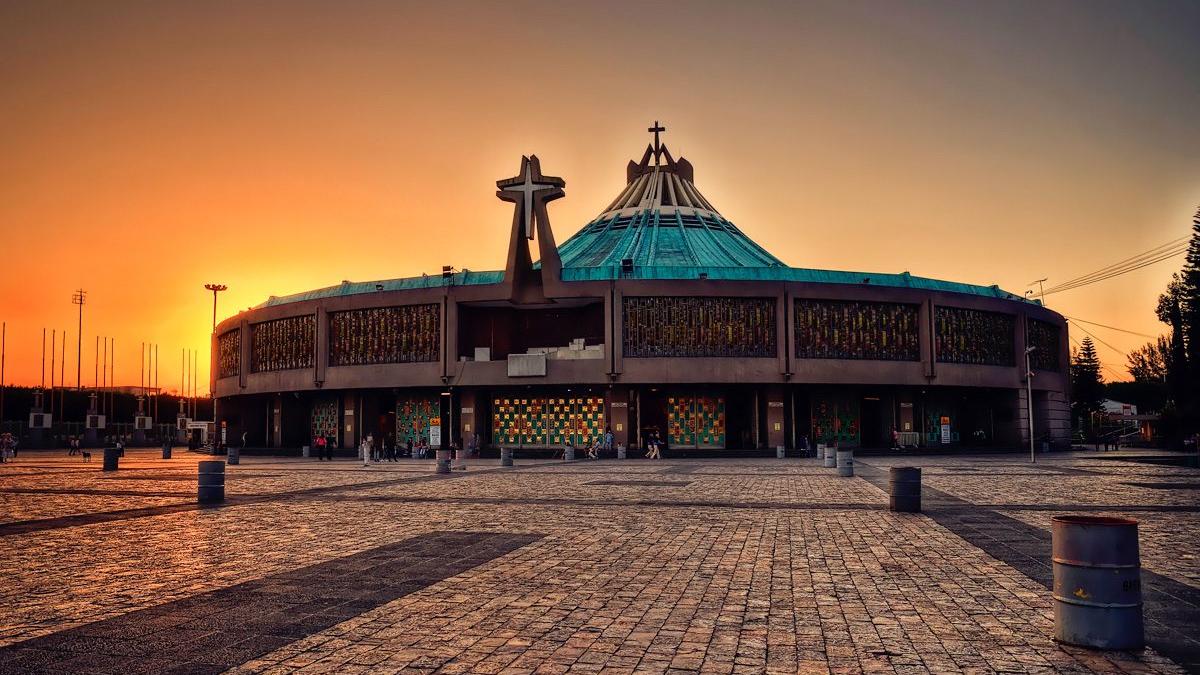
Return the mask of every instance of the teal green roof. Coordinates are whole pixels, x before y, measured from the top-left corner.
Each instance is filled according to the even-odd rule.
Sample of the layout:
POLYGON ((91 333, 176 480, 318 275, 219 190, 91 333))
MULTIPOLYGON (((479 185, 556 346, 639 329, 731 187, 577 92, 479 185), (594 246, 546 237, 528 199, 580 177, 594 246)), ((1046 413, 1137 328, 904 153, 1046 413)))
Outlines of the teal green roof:
POLYGON ((419 277, 412 277, 364 282, 344 282, 338 285, 284 296, 273 296, 257 307, 267 307, 309 300, 378 292, 427 288, 436 288, 451 285, 459 286, 493 284, 503 281, 504 271, 486 271, 482 272, 465 271, 455 273, 448 279, 441 276, 423 275, 419 277))
POLYGON ((786 268, 781 261, 747 237, 732 223, 714 212, 695 210, 683 214, 678 209, 667 212, 655 209, 638 211, 632 214, 609 213, 591 222, 559 247, 564 272, 571 268, 588 268, 620 265, 623 259, 631 259, 635 267, 711 267, 734 268, 786 268))

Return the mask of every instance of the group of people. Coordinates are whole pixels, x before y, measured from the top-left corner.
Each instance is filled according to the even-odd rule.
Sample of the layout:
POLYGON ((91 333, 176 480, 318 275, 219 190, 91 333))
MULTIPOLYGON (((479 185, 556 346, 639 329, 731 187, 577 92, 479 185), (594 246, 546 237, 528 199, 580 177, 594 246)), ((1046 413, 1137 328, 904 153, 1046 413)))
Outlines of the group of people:
POLYGON ((8 462, 15 458, 17 454, 18 441, 11 433, 5 432, 0 437, 0 462, 8 462))
MULTIPOLYGON (((388 461, 393 462, 405 457, 416 459, 432 458, 434 449, 426 438, 420 438, 415 442, 411 439, 402 444, 393 442, 390 436, 369 434, 358 444, 358 458, 367 458, 371 461, 378 462, 388 461)), ((313 447, 319 460, 333 460, 333 452, 337 445, 336 438, 319 436, 313 439, 313 447)), ((477 447, 477 438, 473 437, 468 444, 467 452, 473 454, 477 447)))
POLYGON ((646 443, 647 452, 644 456, 649 459, 662 459, 661 453, 665 445, 663 440, 657 429, 652 429, 648 435, 646 443))

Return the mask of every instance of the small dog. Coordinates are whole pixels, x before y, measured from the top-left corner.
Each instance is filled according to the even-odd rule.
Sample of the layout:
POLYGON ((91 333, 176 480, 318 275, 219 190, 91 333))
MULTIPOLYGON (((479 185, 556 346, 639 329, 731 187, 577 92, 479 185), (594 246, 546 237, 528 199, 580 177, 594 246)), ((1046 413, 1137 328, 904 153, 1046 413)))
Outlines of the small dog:
POLYGON ((83 457, 83 461, 87 462, 90 461, 91 457, 91 453, 88 451, 81 451, 82 457, 83 457))

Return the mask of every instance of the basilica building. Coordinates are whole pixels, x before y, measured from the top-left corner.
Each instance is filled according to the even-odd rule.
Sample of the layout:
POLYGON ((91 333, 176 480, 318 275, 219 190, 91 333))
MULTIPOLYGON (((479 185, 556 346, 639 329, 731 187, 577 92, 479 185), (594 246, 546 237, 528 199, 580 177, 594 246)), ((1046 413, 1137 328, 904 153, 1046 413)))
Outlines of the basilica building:
POLYGON ((218 423, 252 447, 299 448, 321 435, 351 448, 369 433, 403 443, 436 437, 466 445, 542 449, 587 444, 610 428, 617 443, 639 448, 656 433, 674 450, 743 451, 822 442, 848 447, 887 448, 895 430, 906 447, 1027 447, 1032 413, 1035 439, 1056 444, 1069 442, 1067 327, 1063 316, 1003 289, 912 276, 790 267, 755 242, 699 192, 692 163, 669 152, 654 124, 654 142, 626 168, 627 186, 594 218, 559 245, 550 223, 548 203, 564 196, 565 181, 543 173, 537 156, 523 157, 516 177, 498 181, 497 197, 513 204, 511 237, 502 271, 445 271, 441 275, 355 282, 275 298, 221 322, 214 333, 211 359, 218 423))

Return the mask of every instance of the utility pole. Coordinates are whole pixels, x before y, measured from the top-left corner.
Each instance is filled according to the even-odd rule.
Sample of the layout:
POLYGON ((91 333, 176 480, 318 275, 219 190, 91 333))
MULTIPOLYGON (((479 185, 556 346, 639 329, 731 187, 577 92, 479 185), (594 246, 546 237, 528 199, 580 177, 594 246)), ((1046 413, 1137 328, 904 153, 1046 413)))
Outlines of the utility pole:
POLYGON ((1030 452, 1031 463, 1036 463, 1032 393, 1032 381, 1034 374, 1031 367, 1030 356, 1038 348, 1034 347, 1026 347, 1025 352, 1026 378, 1027 384, 1027 407, 1029 434, 1030 452))
POLYGON ((57 350, 56 337, 57 339, 57 331, 56 329, 51 332, 51 354, 50 377, 51 387, 50 385, 49 410, 52 419, 53 419, 55 408, 55 370, 57 350))
POLYGON ((1040 299, 1043 306, 1045 306, 1044 291, 1043 283, 1049 279, 1047 278, 1042 278, 1029 283, 1031 287, 1035 284, 1037 284, 1039 289, 1040 299))
POLYGON ((65 381, 65 367, 66 361, 65 354, 67 333, 64 329, 64 336, 61 344, 60 373, 59 381, 60 383, 60 399, 59 414, 65 422, 65 395, 67 388, 65 381))
POLYGON ((77 390, 81 390, 81 351, 82 329, 82 316, 83 306, 86 300, 86 291, 82 289, 78 289, 72 296, 72 303, 78 305, 78 327, 77 350, 77 390))

